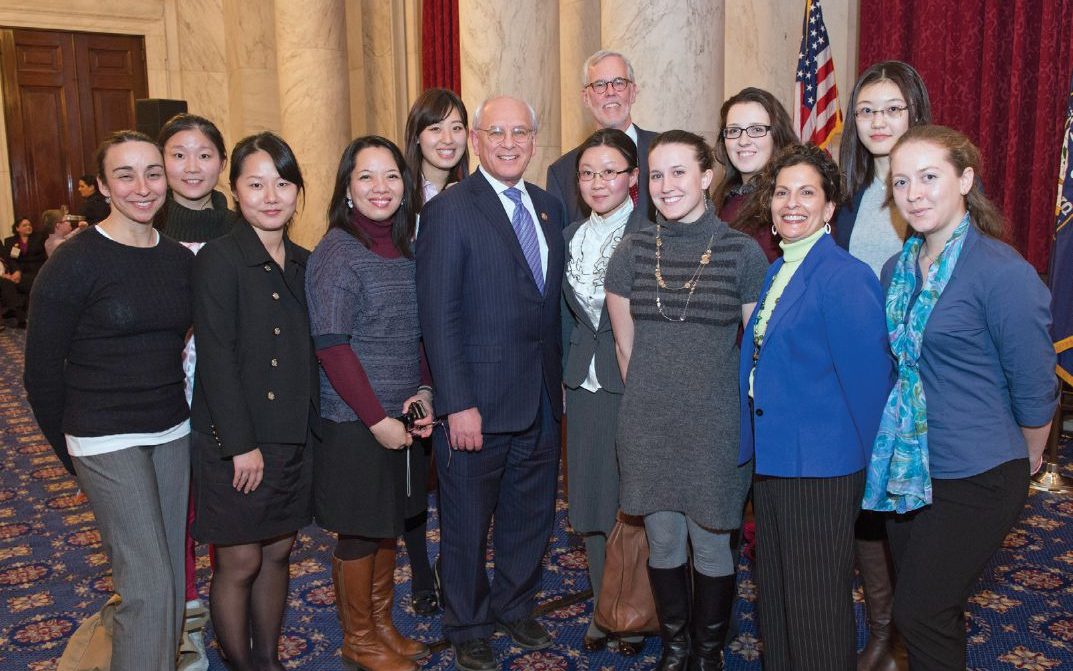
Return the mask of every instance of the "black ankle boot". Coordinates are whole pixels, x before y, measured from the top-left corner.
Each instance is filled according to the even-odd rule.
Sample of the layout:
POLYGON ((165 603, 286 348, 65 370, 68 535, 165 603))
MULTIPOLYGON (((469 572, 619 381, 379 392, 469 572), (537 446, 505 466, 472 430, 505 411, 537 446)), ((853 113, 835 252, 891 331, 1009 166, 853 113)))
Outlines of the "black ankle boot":
POLYGON ((688 564, 670 569, 656 569, 649 566, 648 571, 660 625, 660 631, 663 645, 661 657, 657 667, 657 671, 686 671, 690 653, 690 645, 688 629, 690 612, 689 571, 688 564))
POLYGON ((690 671, 720 671, 724 668, 723 659, 723 652, 730 622, 735 595, 735 575, 715 577, 707 576, 693 570, 693 593, 690 632, 692 647, 689 665, 690 671))

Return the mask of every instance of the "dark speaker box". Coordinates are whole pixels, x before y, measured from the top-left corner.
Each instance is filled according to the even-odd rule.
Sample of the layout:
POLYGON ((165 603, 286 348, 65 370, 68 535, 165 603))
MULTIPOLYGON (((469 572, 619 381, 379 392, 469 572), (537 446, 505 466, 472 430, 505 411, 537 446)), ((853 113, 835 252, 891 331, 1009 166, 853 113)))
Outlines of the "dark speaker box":
POLYGON ((155 140, 162 126, 173 116, 188 111, 187 102, 183 100, 159 99, 136 99, 135 104, 136 130, 145 133, 155 140))

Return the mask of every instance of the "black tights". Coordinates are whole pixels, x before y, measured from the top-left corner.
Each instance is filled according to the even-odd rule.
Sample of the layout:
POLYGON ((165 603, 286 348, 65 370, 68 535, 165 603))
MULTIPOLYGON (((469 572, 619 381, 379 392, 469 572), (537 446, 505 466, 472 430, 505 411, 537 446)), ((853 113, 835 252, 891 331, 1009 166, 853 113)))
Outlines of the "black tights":
POLYGON ((407 519, 403 537, 410 563, 412 578, 412 589, 414 593, 434 590, 434 579, 428 556, 426 540, 427 524, 427 512, 423 512, 418 515, 407 519))
POLYGON ((341 561, 350 561, 360 559, 375 553, 386 539, 380 539, 354 535, 349 535, 339 534, 334 556, 341 561))
POLYGON ((210 608, 216 639, 231 669, 235 671, 285 671, 278 658, 278 645, 288 590, 290 553, 296 534, 255 543, 235 545, 215 545, 216 561, 210 592, 210 608))

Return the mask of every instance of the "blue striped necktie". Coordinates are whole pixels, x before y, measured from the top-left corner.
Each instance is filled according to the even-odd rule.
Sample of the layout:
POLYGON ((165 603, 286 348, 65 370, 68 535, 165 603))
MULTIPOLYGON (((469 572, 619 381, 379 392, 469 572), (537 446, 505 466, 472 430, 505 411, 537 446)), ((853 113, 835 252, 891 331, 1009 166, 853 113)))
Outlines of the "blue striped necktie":
POLYGON ((543 294, 545 286, 538 238, 534 222, 528 210, 523 204, 521 191, 512 186, 503 192, 515 205, 511 223, 519 242, 526 260, 532 272, 533 278, 540 293, 543 294))

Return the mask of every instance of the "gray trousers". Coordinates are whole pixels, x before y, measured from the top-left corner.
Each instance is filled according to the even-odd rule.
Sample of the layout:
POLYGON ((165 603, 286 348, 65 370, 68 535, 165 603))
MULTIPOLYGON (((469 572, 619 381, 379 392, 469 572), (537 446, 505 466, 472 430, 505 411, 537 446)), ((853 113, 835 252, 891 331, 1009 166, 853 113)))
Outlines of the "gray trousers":
POLYGON ((159 445, 134 447, 105 454, 73 458, 80 485, 88 498, 100 531, 104 547, 111 561, 114 589, 123 599, 115 614, 111 671, 174 671, 185 605, 184 543, 190 472, 189 436, 159 445))

